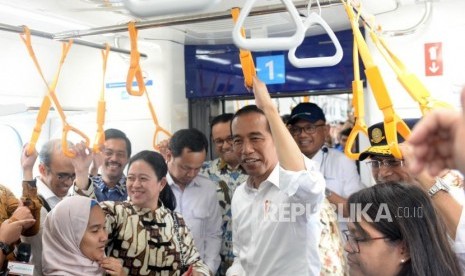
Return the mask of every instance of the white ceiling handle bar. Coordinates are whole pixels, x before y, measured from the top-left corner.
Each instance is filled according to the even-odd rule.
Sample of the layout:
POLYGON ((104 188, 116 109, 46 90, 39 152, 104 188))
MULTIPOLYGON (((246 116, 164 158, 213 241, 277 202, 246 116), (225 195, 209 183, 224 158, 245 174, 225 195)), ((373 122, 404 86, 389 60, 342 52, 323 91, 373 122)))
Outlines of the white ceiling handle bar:
POLYGON ((220 1, 218 0, 184 0, 180 1, 170 0, 123 0, 123 6, 127 9, 133 14, 137 16, 144 17, 158 16, 163 15, 181 13, 186 13, 198 11, 203 10, 220 1))
POLYGON ((339 41, 333 31, 327 23, 323 19, 318 13, 312 12, 306 19, 303 23, 304 28, 304 32, 309 28, 315 25, 320 25, 326 32, 332 41, 336 49, 336 53, 332 56, 321 57, 305 58, 300 59, 296 57, 296 50, 301 45, 298 45, 288 51, 288 59, 292 65, 298 68, 324 67, 332 66, 338 64, 341 60, 343 56, 343 51, 339 41))
POLYGON ((284 50, 288 50, 302 43, 305 36, 305 30, 298 12, 292 1, 293 0, 281 0, 285 5, 290 15, 296 26, 296 31, 293 36, 287 37, 265 38, 244 38, 241 34, 241 29, 247 16, 248 16, 254 4, 258 0, 248 0, 241 9, 237 22, 234 27, 232 34, 233 40, 236 46, 242 49, 246 49, 252 51, 261 51, 284 50))

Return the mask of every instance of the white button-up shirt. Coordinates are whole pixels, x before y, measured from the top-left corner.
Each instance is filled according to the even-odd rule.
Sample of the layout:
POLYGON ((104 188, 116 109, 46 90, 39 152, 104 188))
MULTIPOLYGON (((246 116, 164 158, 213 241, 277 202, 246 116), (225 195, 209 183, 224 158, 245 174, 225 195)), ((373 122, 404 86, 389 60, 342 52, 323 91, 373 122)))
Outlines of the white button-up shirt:
POLYGON ((228 271, 226 275, 260 275, 275 276, 290 275, 299 276, 320 275, 320 262, 318 250, 319 238, 321 233, 319 208, 324 197, 324 180, 318 169, 318 164, 302 155, 305 162, 306 171, 295 172, 284 170, 278 163, 270 175, 256 190, 247 182, 237 188, 232 201, 233 231, 233 249, 236 256, 234 263, 228 271))
MULTIPOLYGON (((339 151, 331 148, 326 148, 327 151, 319 150, 312 159, 319 165, 319 169, 325 179, 326 187, 333 192, 346 199, 352 194, 364 188, 365 188, 360 179, 355 162, 339 151)), ((347 229, 347 222, 343 219, 342 214, 338 214, 338 218, 340 219, 339 226, 341 231, 347 229)), ((342 210, 343 206, 336 206, 337 210, 342 210)))
POLYGON ((194 239, 194 243, 199 252, 202 259, 214 274, 218 268, 221 260, 219 255, 222 241, 222 232, 221 228, 222 220, 219 203, 217 199, 216 184, 204 176, 198 175, 185 188, 183 192, 178 184, 174 183, 173 179, 168 172, 167 180, 176 198, 176 211, 182 214, 187 225, 190 229, 194 239))

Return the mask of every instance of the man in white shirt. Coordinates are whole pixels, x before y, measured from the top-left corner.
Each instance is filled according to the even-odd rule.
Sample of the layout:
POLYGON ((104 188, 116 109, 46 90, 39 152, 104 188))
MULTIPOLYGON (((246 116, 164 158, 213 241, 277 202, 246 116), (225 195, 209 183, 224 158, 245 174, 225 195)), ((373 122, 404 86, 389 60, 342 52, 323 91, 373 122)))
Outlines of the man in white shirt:
POLYGON ((282 121, 276 107, 272 102, 264 83, 254 78, 253 89, 257 106, 247 106, 237 111, 231 124, 234 151, 240 156, 241 164, 249 176, 248 180, 237 188, 232 201, 233 229, 233 248, 236 258, 226 275, 265 275, 269 276, 294 275, 304 276, 319 275, 320 265, 318 254, 318 243, 321 232, 319 222, 319 209, 324 196, 324 180, 318 169, 318 164, 303 156, 282 121))
MULTIPOLYGON (((26 147, 22 156, 22 165, 24 181, 35 181, 39 197, 43 206, 40 212, 40 230, 35 236, 29 237, 22 236, 22 241, 31 244, 31 249, 32 253, 31 262, 34 266, 34 275, 42 275, 42 231, 44 222, 48 212, 66 196, 76 176, 73 164, 71 158, 65 156, 62 150, 62 143, 61 139, 53 139, 43 145, 39 153, 39 168, 40 176, 34 179, 32 177, 32 170, 38 154, 25 155, 26 147)), ((68 141, 68 147, 73 145, 68 141)))
MULTIPOLYGON (((290 132, 303 154, 315 161, 319 164, 319 169, 326 181, 326 197, 328 201, 338 207, 336 211, 343 210, 342 206, 346 204, 348 196, 364 188, 361 182, 355 163, 338 150, 331 148, 325 147, 325 138, 329 132, 329 125, 327 125, 325 116, 321 108, 317 105, 313 103, 300 103, 292 110, 290 118, 287 123, 288 128, 290 132)), ((346 224, 341 221, 340 226, 341 230, 346 229, 346 224)), ((344 214, 338 214, 341 219, 344 214)))
POLYGON ((176 211, 182 214, 193 236, 195 245, 199 251, 202 259, 209 267, 212 273, 215 274, 220 264, 220 252, 222 237, 222 233, 221 229, 222 219, 216 192, 216 184, 206 177, 199 175, 199 172, 206 157, 208 142, 204 134, 198 130, 193 128, 179 130, 170 138, 166 155, 168 168, 167 181, 176 197, 176 211))

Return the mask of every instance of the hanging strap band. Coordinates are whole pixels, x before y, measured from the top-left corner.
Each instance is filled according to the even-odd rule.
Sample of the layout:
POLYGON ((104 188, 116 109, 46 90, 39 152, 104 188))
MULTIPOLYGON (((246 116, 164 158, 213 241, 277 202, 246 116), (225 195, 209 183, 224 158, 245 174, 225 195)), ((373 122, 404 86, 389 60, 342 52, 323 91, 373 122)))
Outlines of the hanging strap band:
POLYGON ((393 156, 399 159, 402 159, 402 155, 398 145, 397 132, 406 139, 410 133, 410 129, 400 117, 396 114, 390 97, 380 71, 373 61, 367 45, 361 33, 358 25, 358 21, 355 16, 352 7, 343 1, 345 9, 349 17, 354 35, 354 43, 357 43, 360 56, 365 66, 365 73, 373 92, 378 108, 382 111, 384 118, 384 127, 385 129, 387 142, 393 156))
POLYGON ((89 146, 89 138, 84 133, 68 124, 63 110, 56 96, 55 91, 63 64, 72 44, 72 39, 68 42, 62 42, 62 53, 57 71, 51 85, 49 85, 44 76, 33 49, 32 47, 30 31, 27 27, 24 27, 24 34, 19 34, 25 44, 32 59, 43 81, 47 88, 47 93, 44 97, 36 122, 36 126, 34 128, 27 154, 31 154, 34 149, 40 133, 42 126, 46 119, 52 102, 63 123, 62 140, 62 148, 65 155, 69 157, 74 157, 74 153, 68 150, 67 136, 69 132, 74 132, 86 140, 86 145, 89 146))
POLYGON ((364 107, 363 88, 363 84, 360 78, 359 59, 357 43, 354 42, 353 47, 354 81, 352 81, 352 88, 353 94, 352 103, 354 108, 354 112, 355 122, 351 132, 348 137, 345 148, 344 149, 344 153, 350 158, 354 160, 358 160, 361 152, 354 152, 352 151, 354 143, 359 134, 364 134, 368 137, 367 127, 364 116, 365 116, 364 107))
POLYGON ((143 95, 143 94, 146 89, 142 74, 142 71, 140 65, 140 54, 138 50, 137 43, 137 30, 135 27, 135 22, 131 21, 128 25, 128 28, 131 44, 130 66, 127 77, 126 86, 127 91, 130 95, 135 96, 139 96, 143 95), (138 85, 139 91, 133 90, 132 85, 134 78, 136 79, 138 85))
MULTIPOLYGON (((245 87, 252 88, 253 85, 252 80, 253 82, 253 77, 256 76, 256 71, 252 54, 249 50, 242 49, 238 49, 240 50, 240 61, 244 78, 245 87)), ((240 9, 238 8, 232 8, 231 13, 233 20, 233 21, 236 25, 240 13, 240 9)), ((245 36, 245 29, 241 27, 241 33, 244 38, 245 36)))
POLYGON ((108 55, 109 57, 110 48, 109 44, 106 44, 106 48, 101 51, 102 55, 103 63, 102 85, 97 109, 97 121, 96 119, 97 127, 97 131, 93 146, 93 153, 99 153, 101 148, 104 144, 105 138, 104 130, 105 114, 106 110, 105 93, 105 78, 107 65, 108 55))
POLYGON ((388 47, 384 39, 377 34, 373 29, 370 29, 370 36, 378 50, 393 70, 397 76, 398 80, 409 94, 419 105, 423 115, 434 108, 452 108, 452 106, 445 102, 437 100, 431 97, 431 95, 428 90, 416 75, 408 71, 406 67, 402 62, 388 47))

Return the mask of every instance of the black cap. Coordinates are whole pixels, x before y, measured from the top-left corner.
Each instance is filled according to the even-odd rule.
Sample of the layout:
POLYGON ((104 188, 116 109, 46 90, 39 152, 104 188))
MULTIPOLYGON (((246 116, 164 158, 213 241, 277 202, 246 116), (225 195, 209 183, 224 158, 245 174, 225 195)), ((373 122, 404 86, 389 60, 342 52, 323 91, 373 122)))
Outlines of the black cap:
MULTIPOLYGON (((365 151, 361 153, 359 157, 359 162, 369 157, 374 155, 379 156, 386 156, 384 157, 392 156, 392 153, 388 145, 384 127, 384 122, 380 122, 373 125, 368 128, 368 133, 371 146, 365 151)), ((411 130, 419 120, 417 117, 413 119, 402 119, 411 130)), ((398 143, 404 142, 404 138, 398 133, 397 134, 398 143)))
POLYGON ((300 103, 295 107, 293 108, 289 119, 287 124, 293 124, 298 120, 300 119, 308 121, 312 123, 314 123, 317 121, 321 120, 326 121, 326 119, 323 110, 317 105, 313 103, 306 102, 304 103, 300 103))

